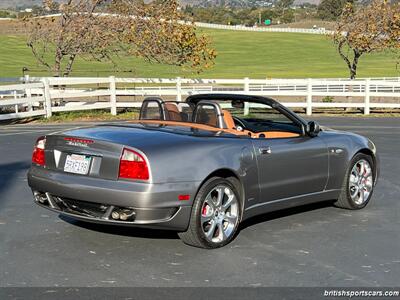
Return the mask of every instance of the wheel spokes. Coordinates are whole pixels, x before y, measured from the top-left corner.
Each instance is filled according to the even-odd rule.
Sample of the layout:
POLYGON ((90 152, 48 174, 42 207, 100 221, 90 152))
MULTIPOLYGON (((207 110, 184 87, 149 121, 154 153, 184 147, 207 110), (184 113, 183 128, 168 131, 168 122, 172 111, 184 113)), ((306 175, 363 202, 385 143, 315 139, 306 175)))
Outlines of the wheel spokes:
POLYGON ((371 190, 373 186, 372 181, 371 177, 370 179, 369 177, 365 182, 365 187, 369 188, 367 189, 370 190, 371 190))
POLYGON ((236 225, 237 217, 235 216, 230 215, 226 214, 224 218, 224 222, 225 221, 229 223, 227 224, 236 225))
POLYGON ((217 228, 216 223, 213 219, 210 223, 210 225, 209 229, 205 233, 208 239, 210 240, 214 237, 216 228, 217 228))
POLYGON ((350 176, 350 183, 357 183, 358 181, 358 177, 356 173, 355 175, 353 171, 350 176))
POLYGON ((220 222, 217 224, 218 230, 218 237, 219 241, 223 241, 227 239, 227 236, 222 222, 220 222))
POLYGON ((202 214, 201 218, 201 222, 202 224, 210 222, 212 219, 212 215, 204 215, 202 214))
POLYGON ((217 197, 215 205, 218 207, 222 205, 223 200, 225 193, 225 189, 222 187, 218 187, 216 190, 218 194, 217 197))
POLYGON ((217 243, 222 242, 231 237, 238 222, 239 214, 239 204, 234 192, 229 186, 220 184, 209 192, 204 201, 201 213, 200 222, 205 236, 209 241, 217 243))
POLYGON ((359 191, 359 197, 356 202, 358 204, 362 204, 364 202, 365 196, 364 191, 365 190, 361 189, 359 191))
POLYGON ((371 192, 373 188, 373 178, 372 169, 370 164, 367 160, 363 159, 355 163, 355 164, 350 174, 349 179, 349 189, 350 195, 355 204, 361 205, 367 201, 371 192))
POLYGON ((234 201, 235 200, 235 196, 232 194, 233 195, 229 195, 227 200, 226 201, 222 206, 223 211, 226 212, 230 207, 234 201))
POLYGON ((215 207, 216 206, 214 201, 213 200, 212 195, 213 194, 209 193, 206 198, 204 202, 206 204, 207 204, 214 209, 215 207))
POLYGON ((363 175, 364 170, 364 166, 362 162, 359 162, 358 165, 358 173, 359 177, 362 177, 363 175))
POLYGON ((372 176, 372 171, 370 166, 369 165, 365 165, 365 166, 364 178, 368 178, 371 174, 372 176))
POLYGON ((353 185, 351 189, 350 190, 351 198, 353 199, 357 198, 356 197, 359 193, 359 189, 357 185, 353 185))

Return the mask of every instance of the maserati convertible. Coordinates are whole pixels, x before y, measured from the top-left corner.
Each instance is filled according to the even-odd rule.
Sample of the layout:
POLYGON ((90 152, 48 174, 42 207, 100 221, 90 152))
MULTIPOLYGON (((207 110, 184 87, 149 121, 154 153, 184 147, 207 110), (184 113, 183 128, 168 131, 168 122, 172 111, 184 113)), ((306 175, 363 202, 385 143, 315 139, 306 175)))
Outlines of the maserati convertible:
POLYGON ((379 173, 379 161, 375 145, 369 139, 353 133, 334 130, 320 126, 314 121, 307 121, 273 99, 263 97, 226 94, 205 94, 188 97, 185 102, 165 101, 159 98, 148 98, 143 102, 138 120, 105 124, 59 132, 38 138, 33 150, 32 165, 28 174, 28 181, 37 204, 65 216, 83 221, 114 225, 175 230, 184 243, 201 248, 217 248, 226 245, 235 238, 241 222, 254 216, 277 210, 323 201, 330 201, 338 207, 355 210, 364 208, 370 201, 379 173))

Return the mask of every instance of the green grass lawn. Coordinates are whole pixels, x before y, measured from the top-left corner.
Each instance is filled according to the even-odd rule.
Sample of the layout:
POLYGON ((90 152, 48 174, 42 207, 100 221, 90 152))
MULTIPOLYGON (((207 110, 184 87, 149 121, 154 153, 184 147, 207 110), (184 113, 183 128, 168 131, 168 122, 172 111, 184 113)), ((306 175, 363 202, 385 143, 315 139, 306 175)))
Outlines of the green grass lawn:
MULTIPOLYGON (((336 52, 331 42, 326 36, 306 34, 247 32, 219 30, 202 30, 211 36, 218 53, 216 64, 213 68, 199 75, 183 71, 179 68, 166 65, 149 64, 139 59, 131 58, 123 58, 121 64, 125 71, 133 71, 117 74, 112 64, 78 60, 74 66, 73 76, 108 76, 114 74, 122 77, 174 77, 178 76, 187 77, 220 78, 269 78, 342 77, 348 77, 348 72, 344 63, 336 52)), ((0 77, 6 77, 21 76, 23 66, 28 67, 31 75, 47 75, 39 70, 44 69, 35 63, 33 56, 25 44, 25 38, 21 36, 2 36, 0 38, 0 77)), ((396 66, 396 60, 392 54, 383 53, 361 57, 358 77, 379 77, 400 76, 396 66)))

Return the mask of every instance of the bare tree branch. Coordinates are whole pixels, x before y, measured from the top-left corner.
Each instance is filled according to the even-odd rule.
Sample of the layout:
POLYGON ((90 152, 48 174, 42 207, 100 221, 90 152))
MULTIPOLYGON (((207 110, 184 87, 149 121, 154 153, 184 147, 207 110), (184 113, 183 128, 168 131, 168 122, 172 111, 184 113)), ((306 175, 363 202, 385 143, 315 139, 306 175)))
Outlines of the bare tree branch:
POLYGON ((45 0, 44 8, 49 8, 53 11, 58 9, 61 15, 59 18, 40 18, 27 20, 29 38, 28 43, 34 55, 39 63, 52 70, 56 76, 69 76, 76 58, 89 59, 100 61, 110 61, 116 65, 115 58, 125 55, 137 56, 151 62, 175 65, 184 67, 196 72, 212 66, 216 55, 215 50, 210 47, 210 41, 206 36, 198 34, 193 24, 180 22, 181 16, 177 1, 173 0, 159 1, 152 1, 146 4, 141 0, 69 0, 63 3, 59 4, 53 0, 45 0))
POLYGON ((392 4, 386 0, 373 0, 369 5, 356 8, 354 4, 348 3, 345 7, 341 16, 337 22, 335 32, 332 36, 333 41, 336 45, 339 54, 348 67, 351 79, 356 78, 359 60, 363 54, 370 53, 379 52, 390 49, 396 52, 400 47, 400 41, 398 37, 400 36, 400 4, 392 4))

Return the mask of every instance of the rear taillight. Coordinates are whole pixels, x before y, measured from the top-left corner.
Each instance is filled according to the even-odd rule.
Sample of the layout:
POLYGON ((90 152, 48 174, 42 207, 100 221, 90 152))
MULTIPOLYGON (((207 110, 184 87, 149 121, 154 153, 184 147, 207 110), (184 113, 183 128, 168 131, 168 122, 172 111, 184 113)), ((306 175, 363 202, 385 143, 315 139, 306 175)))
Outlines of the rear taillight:
POLYGON ((132 150, 124 149, 120 161, 119 178, 132 179, 145 180, 149 180, 149 171, 148 166, 146 161, 142 155, 132 150))
POLYGON ((38 138, 34 147, 32 157, 32 163, 42 166, 45 166, 45 149, 46 139, 45 137, 42 137, 38 138))

